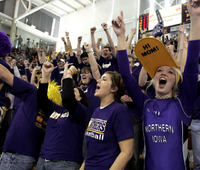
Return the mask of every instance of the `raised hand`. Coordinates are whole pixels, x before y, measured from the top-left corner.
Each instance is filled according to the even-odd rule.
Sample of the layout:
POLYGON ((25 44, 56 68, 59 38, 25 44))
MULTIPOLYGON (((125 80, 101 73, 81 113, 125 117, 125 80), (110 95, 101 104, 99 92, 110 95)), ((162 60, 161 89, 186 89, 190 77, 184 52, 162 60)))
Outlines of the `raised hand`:
POLYGON ((114 20, 112 20, 112 26, 115 33, 117 37, 124 36, 125 36, 125 25, 123 16, 123 12, 121 10, 120 15, 121 16, 119 16, 114 20))
POLYGON ((132 34, 135 34, 136 32, 136 28, 132 28, 131 31, 132 34))
POLYGON ((66 37, 70 36, 69 35, 69 32, 65 32, 66 37))
POLYGON ((185 29, 185 25, 180 25, 179 30, 181 33, 184 33, 185 29))
POLYGON ((79 44, 82 40, 82 36, 79 36, 78 39, 79 44))
POLYGON ((86 53, 87 52, 93 51, 91 49, 91 45, 90 44, 84 43, 84 48, 86 49, 86 53))
POLYGON ((72 63, 65 63, 64 70, 63 78, 70 78, 68 77, 73 78, 71 77, 75 74, 77 74, 77 70, 75 66, 72 65, 72 63))
POLYGON ((49 78, 51 74, 51 73, 55 68, 53 64, 48 61, 47 61, 43 64, 42 69, 42 77, 45 78, 49 78))
POLYGON ((108 28, 107 24, 106 23, 102 23, 101 25, 104 30, 107 30, 108 28))
POLYGON ((96 29, 96 27, 93 27, 90 29, 91 33, 95 33, 96 29))
POLYGON ((65 38, 63 37, 61 37, 62 41, 65 42, 65 38))

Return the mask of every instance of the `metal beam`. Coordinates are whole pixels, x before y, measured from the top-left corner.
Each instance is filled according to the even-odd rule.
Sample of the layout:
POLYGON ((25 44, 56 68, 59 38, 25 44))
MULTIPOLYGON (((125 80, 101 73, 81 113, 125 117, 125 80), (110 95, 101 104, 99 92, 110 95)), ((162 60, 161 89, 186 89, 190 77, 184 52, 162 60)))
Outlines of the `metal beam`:
POLYGON ((12 21, 13 19, 13 18, 1 12, 0 11, 0 16, 3 18, 5 18, 12 21))
POLYGON ((155 0, 155 2, 161 9, 165 8, 159 4, 161 3, 159 3, 155 0))
POLYGON ((63 0, 60 0, 60 2, 61 2, 68 6, 74 10, 77 11, 77 9, 76 8, 72 6, 68 3, 63 0))
POLYGON ((69 12, 68 12, 62 8, 57 5, 53 4, 53 6, 63 11, 64 11, 65 14, 69 14, 69 12))
POLYGON ((73 0, 76 2, 82 6, 82 7, 86 7, 87 6, 78 0, 73 0))
POLYGON ((52 0, 50 1, 49 2, 36 7, 28 12, 23 14, 16 19, 16 21, 18 21, 26 17, 27 16, 32 14, 40 10, 41 9, 45 8, 46 6, 58 0, 52 0))

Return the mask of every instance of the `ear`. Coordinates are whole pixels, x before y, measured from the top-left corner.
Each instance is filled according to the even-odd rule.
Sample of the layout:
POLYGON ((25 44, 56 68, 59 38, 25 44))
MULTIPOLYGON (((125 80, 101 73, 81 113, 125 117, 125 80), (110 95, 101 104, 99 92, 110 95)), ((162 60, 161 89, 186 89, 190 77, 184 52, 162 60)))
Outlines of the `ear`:
POLYGON ((115 87, 111 88, 111 92, 113 93, 117 92, 118 88, 116 85, 115 87))

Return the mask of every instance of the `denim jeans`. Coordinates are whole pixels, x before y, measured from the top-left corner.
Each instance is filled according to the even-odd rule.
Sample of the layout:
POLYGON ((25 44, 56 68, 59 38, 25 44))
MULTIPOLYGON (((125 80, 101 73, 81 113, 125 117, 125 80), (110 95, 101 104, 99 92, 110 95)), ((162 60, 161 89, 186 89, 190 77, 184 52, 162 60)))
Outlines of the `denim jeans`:
POLYGON ((191 127, 192 141, 192 145, 194 157, 194 170, 200 170, 200 120, 192 120, 191 127))
POLYGON ((53 160, 49 160, 41 158, 40 157, 37 163, 37 170, 79 170, 80 166, 78 163, 69 161, 60 161, 62 160, 57 161, 53 160))
POLYGON ((33 167, 35 162, 36 162, 35 158, 29 156, 21 155, 16 153, 12 153, 6 152, 4 153, 2 153, 0 160, 0 170, 32 170, 33 167))

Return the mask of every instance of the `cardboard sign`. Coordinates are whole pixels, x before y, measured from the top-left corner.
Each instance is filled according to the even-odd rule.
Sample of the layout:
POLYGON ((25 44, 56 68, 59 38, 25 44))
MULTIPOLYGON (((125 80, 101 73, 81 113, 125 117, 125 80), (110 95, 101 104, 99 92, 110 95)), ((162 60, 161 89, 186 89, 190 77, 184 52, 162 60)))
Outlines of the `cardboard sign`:
POLYGON ((160 66, 168 66, 178 68, 178 66, 171 55, 168 50, 161 41, 155 38, 152 38, 149 37, 139 40, 135 46, 135 53, 138 59, 142 64, 145 69, 151 77, 152 78, 153 78, 156 71, 160 66))

